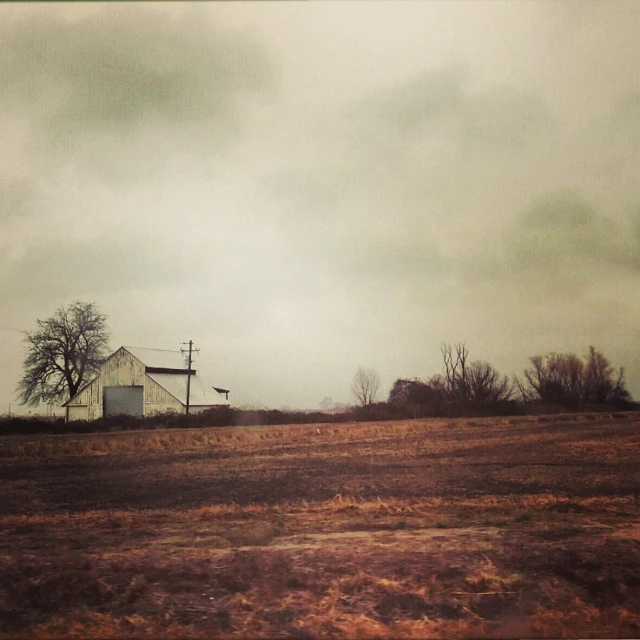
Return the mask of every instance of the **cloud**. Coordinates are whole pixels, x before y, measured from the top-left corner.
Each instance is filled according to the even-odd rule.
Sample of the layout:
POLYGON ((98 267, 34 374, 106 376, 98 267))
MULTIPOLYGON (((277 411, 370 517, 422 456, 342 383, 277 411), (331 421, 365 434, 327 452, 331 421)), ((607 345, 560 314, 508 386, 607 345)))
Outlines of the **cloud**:
POLYGON ((622 223, 600 213, 596 207, 576 191, 564 189, 539 198, 509 224, 505 231, 464 263, 461 271, 466 282, 479 286, 483 283, 499 285, 519 290, 533 300, 561 298, 572 300, 584 297, 588 292, 601 291, 613 281, 626 281, 640 277, 640 239, 638 221, 631 218, 622 223))
POLYGON ((186 255, 181 256, 178 248, 157 244, 142 243, 134 238, 101 238, 97 240, 61 240, 55 243, 44 240, 31 244, 15 259, 3 255, 5 277, 0 285, 0 294, 7 304, 20 303, 36 299, 56 303, 73 298, 118 292, 125 296, 138 289, 150 289, 180 285, 188 277, 190 266, 186 255))
POLYGON ((640 91, 630 91, 620 98, 615 106, 612 118, 612 125, 622 134, 640 134, 640 91))
POLYGON ((368 115, 372 124, 381 125, 403 135, 415 135, 423 132, 425 128, 441 125, 452 115, 459 113, 466 99, 463 84, 464 71, 456 68, 437 72, 425 72, 394 87, 388 88, 369 98, 359 105, 358 116, 368 115))
POLYGON ((36 200, 36 192, 34 181, 28 178, 4 177, 0 179, 0 223, 2 231, 0 235, 0 267, 7 261, 15 256, 19 251, 20 230, 23 224, 33 219, 36 200))
POLYGON ((105 152, 113 164, 123 163, 131 170, 129 154, 138 155, 140 144, 148 150, 147 161, 153 161, 153 152, 166 155, 175 152, 210 152, 237 136, 242 129, 243 114, 257 96, 263 96, 273 89, 276 78, 273 62, 261 45, 246 35, 220 29, 211 24, 206 14, 196 9, 175 17, 147 8, 112 5, 100 12, 74 20, 66 19, 58 12, 30 14, 6 23, 1 29, 0 52, 4 64, 0 67, 0 82, 3 88, 0 105, 16 119, 26 117, 28 124, 28 141, 32 148, 56 154, 57 163, 79 155, 85 163, 96 162, 103 166, 105 152))
POLYGON ((628 228, 632 221, 625 226, 602 214, 590 203, 576 193, 569 191, 562 191, 539 200, 517 220, 507 237, 506 243, 508 264, 517 272, 529 271, 540 269, 553 272, 560 278, 563 271, 570 270, 577 274, 593 270, 606 278, 614 269, 629 275, 640 275, 640 247, 628 228))
MULTIPOLYGON (((267 196, 279 202, 281 233, 291 240, 294 263, 313 260, 318 274, 352 296, 355 303, 369 307, 372 295, 379 301, 386 296, 390 303, 402 297, 406 306, 423 299, 432 291, 460 279, 462 258, 457 256, 467 241, 479 242, 476 215, 489 205, 478 200, 469 207, 469 199, 458 194, 488 191, 485 166, 497 155, 522 159, 522 146, 550 127, 553 119, 536 99, 509 87, 475 89, 468 70, 452 67, 418 74, 393 87, 389 85, 349 106, 325 111, 323 119, 314 118, 313 134, 322 140, 323 154, 303 154, 297 167, 270 176, 265 180, 267 196)), ((495 217, 490 215, 488 224, 493 227, 495 217)))
POLYGON ((497 195, 495 184, 500 181, 502 191, 518 192, 518 183, 530 183, 528 167, 539 157, 540 139, 547 139, 556 131, 557 123, 541 101, 527 93, 507 85, 480 88, 469 70, 457 66, 414 75, 395 85, 388 84, 345 108, 341 106, 328 109, 305 128, 318 140, 318 145, 296 152, 296 166, 268 176, 265 181, 269 196, 280 202, 285 212, 282 221, 295 227, 305 211, 304 226, 321 237, 329 234, 336 243, 358 241, 358 236, 367 237, 366 230, 383 219, 395 219, 413 238, 441 238, 428 243, 437 245, 453 224, 469 225, 480 210, 505 197, 497 195), (468 200, 471 193, 482 195, 486 202, 468 200))
POLYGON ((363 101, 352 116, 363 124, 362 137, 385 144, 405 144, 426 137, 444 137, 463 151, 483 150, 491 146, 519 147, 531 140, 542 131, 548 129, 554 120, 540 100, 508 85, 480 89, 472 87, 470 71, 457 67, 425 72, 408 79, 394 87, 390 87, 363 101))
POLYGON ((564 264, 577 266, 587 262, 599 268, 618 267, 632 271, 639 271, 640 248, 633 242, 616 221, 599 214, 593 205, 575 193, 564 191, 539 200, 518 219, 507 240, 511 265, 520 270, 527 270, 542 265, 555 270, 564 264))
POLYGON ((0 219, 5 223, 13 219, 19 219, 28 217, 33 213, 34 193, 35 190, 32 181, 28 179, 16 179, 0 178, 0 219))

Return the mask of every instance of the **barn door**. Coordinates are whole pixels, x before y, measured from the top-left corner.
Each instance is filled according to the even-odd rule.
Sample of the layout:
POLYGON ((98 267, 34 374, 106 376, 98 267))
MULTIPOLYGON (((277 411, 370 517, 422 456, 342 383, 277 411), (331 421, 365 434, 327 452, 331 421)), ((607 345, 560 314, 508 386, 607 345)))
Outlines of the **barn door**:
POLYGON ((143 386, 123 386, 121 387, 104 387, 104 416, 125 415, 143 417, 143 386))

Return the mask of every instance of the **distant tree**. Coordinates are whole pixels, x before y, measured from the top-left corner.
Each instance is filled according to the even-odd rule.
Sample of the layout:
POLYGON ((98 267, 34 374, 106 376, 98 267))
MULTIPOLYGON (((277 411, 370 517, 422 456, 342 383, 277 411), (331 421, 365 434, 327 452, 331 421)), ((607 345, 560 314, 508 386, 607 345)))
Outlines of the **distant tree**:
POLYGON ((521 380, 518 376, 514 374, 512 378, 514 388, 520 395, 523 403, 527 403, 532 401, 532 395, 529 389, 527 388, 526 383, 521 380))
POLYGON ((439 414, 443 400, 445 396, 441 384, 441 377, 438 376, 435 384, 431 385, 431 380, 426 382, 416 379, 397 379, 394 383, 389 394, 388 402, 396 407, 407 416, 415 418, 439 414))
POLYGON ((438 393, 441 397, 445 397, 447 394, 447 383, 445 377, 439 374, 437 374, 428 379, 426 383, 433 392, 438 393))
POLYGON ((556 394, 554 391, 553 370, 551 365, 547 364, 542 356, 534 356, 530 358, 531 367, 525 369, 524 374, 525 381, 529 388, 529 394, 540 399, 542 402, 554 402, 556 394))
POLYGON ((397 379, 392 386, 388 398, 388 402, 398 405, 403 405, 415 397, 417 389, 418 390, 425 386, 422 382, 416 379, 397 379))
POLYGON ((482 408, 511 400, 514 394, 514 386, 510 379, 506 376, 501 376, 499 372, 488 362, 474 361, 469 366, 466 372, 466 385, 468 393, 468 401, 477 407, 482 408))
POLYGON ((600 403, 612 402, 611 403, 630 401, 631 395, 626 386, 624 367, 614 368, 606 357, 591 345, 585 358, 584 375, 584 398, 585 402, 600 403))
POLYGON ((608 395, 608 402, 614 403, 625 403, 632 402, 633 398, 626 385, 625 374, 625 368, 621 366, 616 371, 615 376, 612 380, 613 383, 608 395))
POLYGON ((575 405, 582 400, 584 389, 584 364, 579 357, 571 353, 562 354, 551 353, 543 357, 537 356, 530 358, 531 367, 525 370, 524 376, 533 394, 538 396, 542 402, 567 405, 575 405))
POLYGON ((615 369, 604 355, 591 346, 586 356, 582 359, 571 353, 560 354, 551 352, 545 356, 535 356, 530 359, 531 366, 524 371, 524 377, 528 387, 525 391, 531 398, 537 398, 543 402, 571 406, 575 406, 583 402, 597 404, 629 401, 631 396, 626 386, 624 368, 615 369))
POLYGON ((463 403, 469 401, 468 370, 468 350, 463 342, 455 344, 455 354, 450 344, 441 343, 441 351, 443 358, 443 374, 446 392, 448 397, 451 401, 463 403))
POLYGON ((380 386, 380 380, 378 374, 372 369, 366 369, 359 367, 352 381, 351 388, 352 392, 362 407, 366 407, 370 405, 374 402, 380 386))
POLYGON ((109 335, 106 323, 106 316, 100 312, 94 303, 77 301, 66 308, 62 306, 48 320, 37 320, 37 328, 33 331, 25 331, 23 340, 27 351, 23 366, 24 372, 17 386, 17 391, 21 403, 36 406, 40 403, 59 403, 74 395, 85 381, 96 373, 107 351, 109 335))
POLYGON ((584 392, 585 400, 597 403, 601 403, 606 402, 611 386, 611 381, 614 369, 606 357, 592 346, 590 346, 586 359, 586 366, 584 392))
POLYGON ((424 403, 425 405, 427 387, 424 383, 416 379, 397 379, 394 383, 390 391, 388 398, 388 402, 404 413, 413 417, 417 417, 422 413, 421 408, 424 403))
POLYGON ((513 398, 515 391, 514 383, 506 376, 502 376, 490 363, 482 361, 469 362, 469 353, 465 343, 456 343, 453 347, 446 343, 441 343, 441 350, 443 361, 443 375, 432 379, 431 384, 442 388, 448 399, 452 404, 473 406, 482 408, 499 403, 507 402, 513 398))

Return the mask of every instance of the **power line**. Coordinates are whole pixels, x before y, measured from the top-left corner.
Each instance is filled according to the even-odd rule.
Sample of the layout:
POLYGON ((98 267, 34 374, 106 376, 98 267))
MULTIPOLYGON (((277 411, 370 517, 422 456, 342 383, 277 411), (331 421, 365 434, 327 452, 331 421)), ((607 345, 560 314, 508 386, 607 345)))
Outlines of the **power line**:
MULTIPOLYGON (((175 347, 175 343, 176 344, 174 340, 170 341, 165 341, 153 340, 153 344, 172 345, 175 347)), ((155 348, 153 347, 141 347, 144 348, 155 348)), ((188 344, 186 343, 181 343, 184 344, 188 344)), ((132 346, 136 346, 134 345, 129 345, 132 346)), ((172 350, 175 351, 175 348, 172 350)))

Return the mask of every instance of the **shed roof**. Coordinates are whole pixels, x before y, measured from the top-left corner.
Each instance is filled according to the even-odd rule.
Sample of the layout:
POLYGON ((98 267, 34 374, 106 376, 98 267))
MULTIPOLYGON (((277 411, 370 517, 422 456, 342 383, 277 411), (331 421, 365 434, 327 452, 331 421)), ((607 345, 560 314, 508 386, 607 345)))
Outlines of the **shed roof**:
MULTIPOLYGON (((229 402, 199 375, 190 375, 190 406, 224 405, 229 402)), ((148 376, 162 387, 183 404, 186 404, 187 376, 183 374, 161 373, 147 373, 148 376)))
POLYGON ((170 369, 180 369, 187 370, 187 362, 186 355, 180 351, 167 350, 136 347, 124 346, 126 350, 148 367, 170 369))

